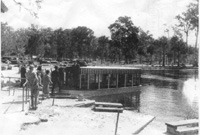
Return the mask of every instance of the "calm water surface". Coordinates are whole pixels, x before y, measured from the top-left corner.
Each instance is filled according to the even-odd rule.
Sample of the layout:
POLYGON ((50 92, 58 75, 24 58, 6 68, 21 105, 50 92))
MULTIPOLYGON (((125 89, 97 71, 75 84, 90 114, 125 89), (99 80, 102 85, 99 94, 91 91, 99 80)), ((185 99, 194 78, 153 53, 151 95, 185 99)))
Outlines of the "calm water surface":
POLYGON ((122 94, 110 95, 101 97, 97 97, 93 98, 97 101, 112 102, 117 102, 122 103, 126 106, 133 107, 137 107, 138 110, 143 113, 148 114, 155 116, 157 121, 165 122, 168 121, 190 118, 198 118, 198 90, 200 89, 198 81, 198 70, 157 70, 155 71, 143 71, 142 76, 142 85, 140 88, 141 91, 140 96, 139 104, 135 103, 136 99, 133 93, 126 93, 122 94))
POLYGON ((147 85, 150 86, 146 89, 143 89, 141 94, 140 97, 140 111, 157 117, 155 118, 160 121, 171 121, 177 119, 184 119, 197 118, 198 116, 198 92, 199 88, 198 77, 198 71, 196 70, 170 70, 166 71, 158 71, 144 72, 143 75, 143 85, 147 85))

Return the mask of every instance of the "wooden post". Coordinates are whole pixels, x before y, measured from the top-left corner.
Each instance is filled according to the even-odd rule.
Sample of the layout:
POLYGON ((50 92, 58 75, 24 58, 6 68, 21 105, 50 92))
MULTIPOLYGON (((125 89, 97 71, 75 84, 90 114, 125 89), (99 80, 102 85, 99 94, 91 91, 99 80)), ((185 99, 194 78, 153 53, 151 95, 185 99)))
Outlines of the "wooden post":
POLYGON ((118 88, 118 73, 116 76, 116 88, 118 88))
POLYGON ((53 95, 52 107, 54 105, 55 95, 53 95))
POLYGON ((108 74, 108 90, 110 87, 110 74, 108 74))
POLYGON ((80 82, 79 80, 80 84, 79 82, 79 89, 81 89, 81 82, 82 84, 81 80, 82 82, 81 78, 82 80, 82 75, 80 73, 79 78, 80 82))
POLYGON ((26 86, 26 88, 28 92, 28 99, 30 96, 29 91, 31 90, 27 88, 29 87, 26 86))
POLYGON ((22 111, 24 111, 24 88, 23 86, 22 95, 22 111))
POLYGON ((126 84, 127 80, 126 82, 127 76, 127 74, 125 74, 124 85, 125 88, 126 86, 126 84))
POLYGON ((119 118, 119 111, 117 114, 117 118, 115 130, 115 135, 117 135, 117 131, 119 118))
POLYGON ((98 74, 98 89, 100 89, 100 74, 98 74))
POLYGON ((64 84, 66 84, 66 72, 64 72, 64 84))
POLYGON ((137 86, 138 84, 137 72, 135 76, 136 84, 137 86))
POLYGON ((133 73, 132 75, 132 88, 133 86, 133 73))
POLYGON ((87 89, 89 89, 89 74, 87 74, 87 89))
POLYGON ((139 86, 141 83, 141 70, 139 73, 139 86))
POLYGON ((27 102, 28 94, 27 89, 27 87, 25 91, 26 91, 26 104, 27 102))
POLYGON ((8 85, 10 86, 8 86, 9 92, 9 97, 10 95, 10 87, 11 81, 10 83, 10 78, 9 76, 9 81, 8 85))

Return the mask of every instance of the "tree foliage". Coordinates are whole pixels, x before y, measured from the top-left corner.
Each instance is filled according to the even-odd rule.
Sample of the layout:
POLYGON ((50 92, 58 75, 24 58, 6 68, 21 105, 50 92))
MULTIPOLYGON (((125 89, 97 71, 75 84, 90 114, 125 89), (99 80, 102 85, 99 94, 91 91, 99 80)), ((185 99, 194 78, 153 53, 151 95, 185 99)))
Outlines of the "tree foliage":
POLYGON ((111 33, 111 39, 116 43, 116 47, 118 47, 122 52, 125 58, 125 62, 127 63, 130 59, 134 57, 134 54, 132 54, 132 49, 137 49, 138 45, 138 34, 139 30, 138 27, 134 26, 133 22, 132 22, 130 17, 124 16, 126 17, 120 17, 112 24, 108 27, 111 33))
POLYGON ((91 44, 90 44, 93 38, 94 38, 94 37, 93 33, 94 34, 93 30, 90 29, 86 27, 80 27, 79 25, 79 27, 72 29, 71 33, 71 37, 72 51, 75 53, 73 54, 76 58, 78 56, 82 58, 86 57, 90 57, 91 51, 91 44))
MULTIPOLYGON (((195 52, 196 49, 186 46, 186 43, 182 40, 182 36, 176 33, 171 39, 164 36, 157 39, 153 38, 149 31, 144 31, 140 28, 134 25, 130 17, 119 17, 114 23, 109 26, 109 29, 111 33, 111 39, 105 36, 95 37, 93 31, 89 28, 82 26, 77 27, 72 29, 64 29, 60 28, 54 30, 50 28, 40 28, 36 25, 32 25, 26 29, 21 29, 15 30, 10 27, 5 23, 1 23, 2 29, 1 33, 2 35, 2 55, 9 55, 14 53, 20 56, 21 55, 27 54, 31 56, 35 55, 39 57, 54 58, 60 60, 66 58, 74 59, 72 58, 101 60, 102 62, 106 61, 115 62, 123 62, 128 63, 138 61, 147 61, 151 64, 158 64, 164 66, 171 63, 178 65, 183 62, 189 58, 191 59, 191 55, 195 52)), ((190 22, 193 29, 196 29, 194 25, 190 22)), ((180 32, 176 26, 177 32, 180 32)))

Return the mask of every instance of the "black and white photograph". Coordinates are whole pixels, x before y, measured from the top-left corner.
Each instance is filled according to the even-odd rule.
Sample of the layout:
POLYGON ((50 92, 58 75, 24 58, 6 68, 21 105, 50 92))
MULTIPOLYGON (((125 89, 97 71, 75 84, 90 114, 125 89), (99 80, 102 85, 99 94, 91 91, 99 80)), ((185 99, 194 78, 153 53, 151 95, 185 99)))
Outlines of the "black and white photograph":
POLYGON ((0 108, 0 135, 7 135, 199 135, 199 98, 200 94, 199 67, 199 0, 77 0, 1 0, 1 39, 1 65, 0 108))

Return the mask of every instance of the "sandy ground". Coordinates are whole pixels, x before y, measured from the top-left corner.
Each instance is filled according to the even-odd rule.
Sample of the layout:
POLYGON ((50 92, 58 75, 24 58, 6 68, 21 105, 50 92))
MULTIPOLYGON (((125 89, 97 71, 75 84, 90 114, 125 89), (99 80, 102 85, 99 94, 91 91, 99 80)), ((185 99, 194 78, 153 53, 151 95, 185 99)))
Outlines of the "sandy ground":
MULTIPOLYGON (((97 135, 99 134, 112 135, 115 133, 115 129, 117 117, 117 113, 103 112, 96 112, 92 110, 92 106, 88 107, 76 107, 77 104, 83 104, 90 101, 89 100, 83 101, 79 101, 76 99, 56 99, 53 107, 52 104, 53 99, 45 99, 38 105, 38 109, 35 111, 29 110, 29 105, 25 103, 25 108, 22 112, 22 88, 16 88, 13 92, 13 88, 9 94, 8 87, 4 87, 0 92, 0 127, 1 135, 55 135, 59 134, 78 135, 88 135, 93 134, 97 135)), ((141 130, 144 125, 145 125, 154 118, 153 116, 146 114, 139 113, 135 111, 124 110, 119 117, 118 129, 117 134, 120 135, 131 135, 136 132, 141 130)), ((144 135, 150 134, 159 135, 165 134, 163 129, 157 128, 160 123, 153 122, 144 128, 139 134, 144 135)), ((13 68, 13 70, 8 70, 2 71, 2 75, 5 76, 19 77, 18 70, 17 68, 13 68)), ((9 83, 7 79, 4 79, 4 83, 7 84, 9 83)), ((17 80, 13 80, 13 83, 17 80)))

